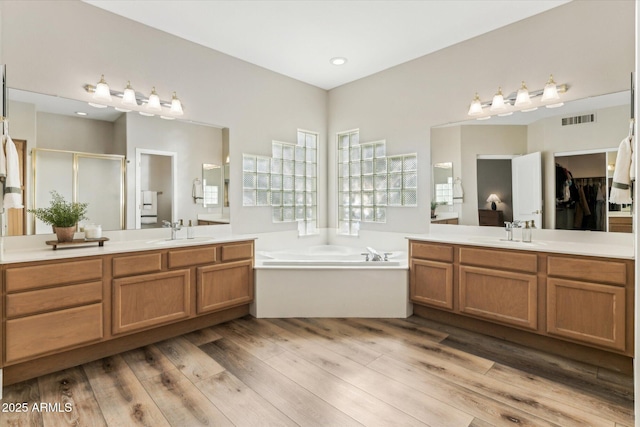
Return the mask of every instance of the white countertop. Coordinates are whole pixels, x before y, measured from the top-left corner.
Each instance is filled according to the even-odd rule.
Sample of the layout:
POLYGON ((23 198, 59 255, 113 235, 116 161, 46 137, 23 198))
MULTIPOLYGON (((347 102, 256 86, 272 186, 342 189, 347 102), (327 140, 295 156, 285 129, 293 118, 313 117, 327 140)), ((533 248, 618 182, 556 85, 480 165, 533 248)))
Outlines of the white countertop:
POLYGON ((609 211, 608 214, 609 217, 632 217, 632 213, 629 211, 609 211))
MULTIPOLYGON (((4 237, 4 249, 1 254, 0 264, 75 258, 119 253, 158 250, 213 244, 225 243, 256 239, 256 235, 244 235, 228 233, 216 233, 221 226, 202 226, 194 228, 198 231, 193 239, 186 239, 186 235, 178 234, 177 240, 171 240, 169 229, 137 230, 129 230, 125 232, 108 232, 104 233, 110 240, 104 242, 104 246, 99 247, 97 242, 87 242, 87 245, 59 247, 55 250, 44 242, 48 240, 55 240, 55 235, 20 236, 21 239, 30 239, 32 244, 11 246, 11 237, 4 237)), ((82 237, 82 233, 77 233, 75 238, 82 237)))
POLYGON ((488 227, 437 225, 433 224, 429 233, 406 236, 407 238, 413 240, 507 249, 569 254, 576 255, 629 259, 634 259, 633 234, 629 233, 611 233, 565 230, 548 230, 534 229, 532 243, 525 243, 521 241, 521 229, 513 229, 514 241, 507 241, 504 229, 500 227, 488 227))

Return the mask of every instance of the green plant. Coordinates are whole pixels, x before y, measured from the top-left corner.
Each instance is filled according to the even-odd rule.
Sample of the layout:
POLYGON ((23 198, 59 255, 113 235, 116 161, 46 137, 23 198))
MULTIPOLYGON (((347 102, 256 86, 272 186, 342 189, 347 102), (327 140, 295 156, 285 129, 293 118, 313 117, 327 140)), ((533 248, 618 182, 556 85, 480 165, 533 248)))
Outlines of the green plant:
POLYGON ((435 210, 440 203, 433 200, 431 202, 431 210, 435 210))
POLYGON ((87 219, 86 214, 88 207, 88 203, 70 202, 65 201, 64 197, 55 191, 51 191, 52 197, 49 208, 44 208, 28 209, 28 212, 33 214, 38 219, 47 224, 53 225, 55 227, 70 227, 74 226, 81 220, 87 219))

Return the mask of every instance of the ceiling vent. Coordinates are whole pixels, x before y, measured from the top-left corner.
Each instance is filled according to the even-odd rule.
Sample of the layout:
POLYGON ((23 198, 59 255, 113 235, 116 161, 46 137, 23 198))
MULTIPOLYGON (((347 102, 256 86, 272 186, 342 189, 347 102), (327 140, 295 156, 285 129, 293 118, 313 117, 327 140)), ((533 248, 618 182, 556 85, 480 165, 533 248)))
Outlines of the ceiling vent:
POLYGON ((591 113, 593 114, 589 114, 577 116, 562 118, 562 126, 574 125, 594 122, 596 121, 596 117, 595 113, 591 113))

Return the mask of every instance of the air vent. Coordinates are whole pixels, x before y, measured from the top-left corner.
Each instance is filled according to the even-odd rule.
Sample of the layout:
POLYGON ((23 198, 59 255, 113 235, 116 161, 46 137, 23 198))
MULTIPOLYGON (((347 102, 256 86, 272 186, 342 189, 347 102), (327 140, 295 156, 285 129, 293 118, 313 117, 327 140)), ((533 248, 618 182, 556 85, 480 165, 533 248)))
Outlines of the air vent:
POLYGON ((595 122, 595 114, 587 114, 585 115, 576 116, 570 117, 562 118, 562 126, 574 125, 588 123, 595 122))

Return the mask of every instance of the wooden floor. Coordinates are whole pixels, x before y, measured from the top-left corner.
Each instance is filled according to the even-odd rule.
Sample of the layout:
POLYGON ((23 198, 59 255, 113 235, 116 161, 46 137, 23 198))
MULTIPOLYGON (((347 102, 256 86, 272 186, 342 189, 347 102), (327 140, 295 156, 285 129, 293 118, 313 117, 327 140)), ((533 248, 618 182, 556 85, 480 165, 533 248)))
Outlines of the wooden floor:
POLYGON ((334 319, 258 319, 247 317, 217 326, 5 388, 0 416, 1 426, 178 426, 353 426, 487 426, 500 425, 537 426, 634 426, 632 378, 414 317, 404 320, 334 319), (27 412, 18 412, 26 402, 27 412))

